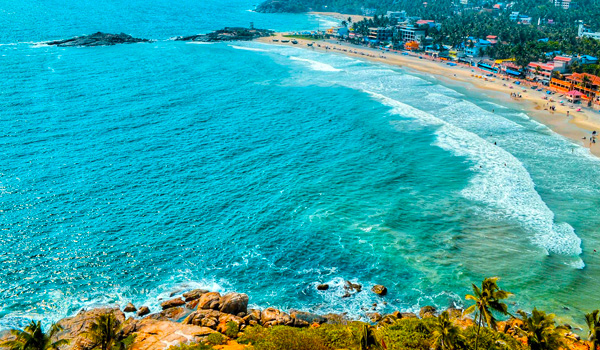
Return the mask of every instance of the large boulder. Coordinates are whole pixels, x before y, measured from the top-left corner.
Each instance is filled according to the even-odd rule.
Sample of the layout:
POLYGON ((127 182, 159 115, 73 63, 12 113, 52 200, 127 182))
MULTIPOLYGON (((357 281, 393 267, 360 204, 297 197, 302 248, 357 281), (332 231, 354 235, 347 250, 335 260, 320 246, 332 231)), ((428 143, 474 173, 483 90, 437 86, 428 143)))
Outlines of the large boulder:
POLYGON ((257 309, 250 309, 247 311, 247 315, 243 318, 244 322, 248 325, 255 325, 260 323, 261 321, 261 311, 257 309))
POLYGON ((322 316, 312 313, 300 311, 292 310, 290 311, 290 315, 296 322, 294 323, 298 323, 304 326, 304 321, 305 322, 310 325, 315 323, 320 324, 327 322, 327 319, 322 316))
POLYGON ((380 322, 383 318, 383 317, 380 313, 374 312, 372 313, 367 313, 366 315, 370 320, 371 322, 375 323, 380 322))
POLYGON ((150 309, 146 306, 141 306, 138 311, 136 315, 140 317, 150 314, 150 309))
POLYGON ((294 322, 291 316, 286 313, 282 312, 281 311, 271 307, 266 309, 262 311, 261 316, 261 322, 263 326, 268 327, 279 325, 293 326, 294 322))
POLYGON ((102 315, 113 314, 117 322, 121 324, 125 322, 125 314, 118 308, 96 308, 98 309, 84 310, 80 311, 76 316, 62 319, 57 323, 62 329, 57 335, 57 339, 64 339, 69 341, 69 344, 62 349, 67 349, 88 350, 92 349, 95 345, 85 334, 90 331, 92 324, 102 315))
POLYGON ((217 310, 219 309, 221 296, 218 292, 210 292, 202 295, 199 300, 197 308, 199 309, 197 310, 206 309, 210 309, 217 310))
POLYGON ((223 313, 237 315, 241 313, 247 314, 247 308, 249 300, 248 295, 239 293, 230 293, 221 297, 219 301, 220 306, 219 311, 223 313))
POLYGON ((166 320, 175 321, 179 321, 183 319, 193 312, 192 310, 182 307, 174 307, 163 310, 159 313, 153 314, 146 317, 147 318, 166 321, 166 320))
POLYGON ((165 310, 169 308, 177 307, 180 306, 185 305, 185 301, 183 299, 179 298, 175 298, 162 302, 161 305, 162 309, 165 310))
POLYGON ((135 306, 130 302, 124 307, 123 311, 128 313, 132 312, 136 312, 137 310, 135 306))
POLYGON ((320 284, 316 286, 317 290, 324 291, 329 289, 329 285, 327 284, 320 284))
POLYGON ((130 350, 162 350, 167 349, 172 346, 176 346, 183 343, 198 342, 203 341, 210 334, 216 332, 210 328, 186 324, 167 321, 161 321, 149 319, 145 319, 138 322, 136 333, 136 338, 130 350))
POLYGON ((385 286, 381 285, 374 285, 371 290, 376 294, 381 296, 385 296, 387 293, 387 289, 385 286))
POLYGON ((215 329, 218 324, 221 314, 219 311, 213 310, 197 310, 192 313, 185 318, 181 323, 195 325, 207 327, 215 329))
POLYGON ((202 295, 207 293, 209 292, 208 290, 200 289, 197 289, 190 291, 183 294, 183 298, 184 298, 186 302, 190 302, 190 301, 199 299, 202 295))
POLYGON ((421 308, 419 312, 419 316, 422 318, 431 317, 435 317, 435 314, 437 309, 433 306, 425 306, 421 308))

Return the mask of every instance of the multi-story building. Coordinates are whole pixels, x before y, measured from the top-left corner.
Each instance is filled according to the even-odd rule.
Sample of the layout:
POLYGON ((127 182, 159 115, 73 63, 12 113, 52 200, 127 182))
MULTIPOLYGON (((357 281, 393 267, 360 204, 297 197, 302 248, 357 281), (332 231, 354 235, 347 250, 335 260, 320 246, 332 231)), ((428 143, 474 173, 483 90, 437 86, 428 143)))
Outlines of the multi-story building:
POLYGON ((371 41, 384 42, 391 42, 393 37, 393 31, 394 33, 393 27, 377 27, 375 28, 369 28, 369 36, 368 36, 371 41))
POLYGON ((566 10, 567 10, 570 8, 571 4, 571 0, 554 0, 554 3, 555 7, 560 7, 566 10))
POLYGON ((600 32, 593 32, 587 28, 585 27, 584 22, 580 21, 578 29, 578 36, 582 38, 587 37, 598 40, 600 40, 600 32))
POLYGON ((600 77, 585 73, 573 73, 573 74, 562 77, 562 79, 556 77, 551 79, 550 83, 550 87, 564 93, 575 91, 580 92, 586 100, 597 103, 600 102, 600 77))
POLYGON ((426 30, 417 26, 413 25, 401 25, 397 27, 400 41, 405 43, 414 41, 419 42, 426 36, 426 30))

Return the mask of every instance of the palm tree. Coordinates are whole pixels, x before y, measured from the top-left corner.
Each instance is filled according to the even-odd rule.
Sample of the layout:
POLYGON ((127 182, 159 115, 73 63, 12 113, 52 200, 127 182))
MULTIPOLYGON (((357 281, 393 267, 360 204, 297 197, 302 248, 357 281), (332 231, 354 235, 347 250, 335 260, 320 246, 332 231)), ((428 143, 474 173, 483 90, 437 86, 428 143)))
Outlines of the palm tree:
POLYGON ((348 24, 344 19, 341 23, 341 24, 343 27, 347 27, 348 25, 348 24))
POLYGON ((478 326, 475 348, 477 350, 481 325, 484 320, 489 327, 496 330, 496 319, 493 314, 493 310, 504 315, 508 314, 508 306, 500 301, 511 296, 511 293, 502 290, 497 286, 498 277, 494 277, 492 278, 487 278, 482 282, 482 286, 480 290, 475 284, 472 284, 474 295, 466 295, 466 300, 472 300, 476 303, 464 311, 464 314, 470 314, 475 312, 478 326))
POLYGON ((435 324, 432 327, 431 331, 433 338, 433 343, 436 350, 450 350, 455 349, 460 336, 460 332, 458 327, 450 320, 449 316, 448 311, 444 311, 436 320, 435 324))
POLYGON ((594 310, 593 312, 585 315, 587 324, 589 328, 589 340, 593 342, 593 350, 597 350, 598 346, 600 345, 599 340, 600 342, 600 318, 599 316, 600 310, 594 310))
POLYGON ((554 318, 555 314, 547 314, 534 308, 530 317, 523 311, 519 309, 518 314, 521 315, 522 327, 516 327, 519 333, 527 338, 528 344, 531 350, 546 350, 557 349, 563 345, 563 335, 560 331, 564 331, 564 328, 555 326, 554 318))
POLYGON ((91 326, 89 331, 85 333, 85 336, 95 344, 95 348, 99 348, 102 350, 111 350, 118 339, 118 334, 121 326, 112 313, 108 313, 99 316, 91 326))
POLYGON ((44 350, 57 349, 61 346, 68 344, 70 342, 64 339, 53 341, 53 337, 63 329, 59 325, 53 324, 47 332, 44 332, 40 321, 36 322, 32 320, 29 325, 22 330, 18 329, 11 330, 11 334, 16 338, 14 340, 6 341, 0 344, 0 346, 9 348, 11 350, 44 350))

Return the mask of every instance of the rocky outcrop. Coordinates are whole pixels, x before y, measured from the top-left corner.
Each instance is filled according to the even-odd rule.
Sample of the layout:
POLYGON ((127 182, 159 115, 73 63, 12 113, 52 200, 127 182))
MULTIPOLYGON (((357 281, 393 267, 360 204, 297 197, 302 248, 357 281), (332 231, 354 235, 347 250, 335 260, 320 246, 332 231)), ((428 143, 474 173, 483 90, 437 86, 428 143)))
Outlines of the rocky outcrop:
POLYGON ((327 284, 320 284, 316 286, 317 290, 324 291, 329 289, 329 285, 327 284))
POLYGON ((385 286, 381 285, 374 285, 371 290, 376 294, 381 296, 385 296, 387 293, 387 289, 385 286))
POLYGON ((230 293, 221 297, 219 301, 219 312, 226 313, 236 315, 243 313, 243 317, 247 313, 247 309, 249 298, 247 294, 235 293, 230 293))
POLYGON ((188 292, 184 293, 183 294, 183 298, 184 298, 186 302, 188 302, 199 299, 202 295, 207 293, 209 292, 208 290, 200 289, 196 289, 188 292))
POLYGON ((431 317, 435 317, 436 309, 435 307, 431 306, 425 306, 421 308, 419 312, 419 316, 422 318, 431 317))
POLYGON ((149 319, 145 319, 138 322, 135 333, 136 335, 135 342, 130 350, 162 350, 182 343, 203 341, 207 335, 217 332, 210 328, 187 324, 167 321, 161 321, 149 319))
POLYGON ((123 311, 128 313, 132 312, 136 312, 137 310, 135 306, 131 303, 129 303, 124 307, 123 311))
POLYGON ((136 315, 140 317, 150 314, 150 309, 146 306, 141 306, 138 311, 136 315))
POLYGON ((76 37, 69 39, 47 42, 46 45, 65 47, 88 46, 107 46, 119 44, 149 42, 151 40, 136 38, 123 33, 119 34, 111 34, 98 32, 93 34, 84 36, 76 37))
POLYGON ((63 319, 56 323, 63 329, 56 335, 60 339, 65 339, 69 341, 69 343, 66 349, 88 350, 94 347, 94 343, 83 335, 90 330, 92 324, 102 315, 109 314, 113 314, 118 323, 124 323, 125 319, 125 316, 123 312, 117 308, 97 308, 99 309, 84 310, 80 311, 76 316, 63 319))
POLYGON ((198 310, 203 309, 209 309, 218 310, 220 305, 221 296, 220 293, 216 292, 209 292, 211 293, 206 293, 201 296, 200 298, 197 306, 198 310))
POLYGON ((327 322, 327 319, 324 317, 313 313, 305 312, 301 311, 291 310, 290 315, 295 321, 294 323, 300 326, 307 326, 315 323, 320 324, 327 322))
POLYGON ((273 31, 261 29, 234 27, 226 27, 226 28, 209 33, 182 37, 178 37, 174 40, 179 41, 213 42, 234 41, 248 41, 263 37, 273 36, 273 31))
POLYGON ((149 315, 145 318, 151 319, 167 321, 168 320, 176 322, 182 320, 192 313, 192 310, 188 309, 184 307, 174 307, 163 310, 159 313, 149 315))
POLYGON ((165 310, 171 308, 180 306, 185 305, 185 301, 180 298, 177 298, 169 300, 161 303, 161 306, 163 310, 165 310))
POLYGON ((261 316, 261 324, 266 327, 270 327, 278 325, 282 325, 293 326, 294 321, 290 315, 277 309, 271 307, 262 311, 261 316))

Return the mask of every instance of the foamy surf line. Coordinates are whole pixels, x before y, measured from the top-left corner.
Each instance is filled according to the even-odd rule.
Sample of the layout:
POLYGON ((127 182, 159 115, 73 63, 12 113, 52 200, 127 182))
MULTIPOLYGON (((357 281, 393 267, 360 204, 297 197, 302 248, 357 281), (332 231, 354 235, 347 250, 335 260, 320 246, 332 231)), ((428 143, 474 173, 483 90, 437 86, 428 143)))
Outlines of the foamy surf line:
POLYGON ((241 50, 259 52, 269 52, 269 50, 257 48, 241 46, 233 45, 227 45, 234 49, 241 50))
POLYGON ((308 59, 292 56, 289 58, 294 61, 304 62, 309 64, 310 68, 316 71, 333 72, 338 72, 342 69, 338 69, 328 64, 308 59))
POLYGON ((430 114, 383 95, 366 90, 362 90, 386 105, 392 107, 395 113, 422 121, 430 125, 439 126, 435 133, 438 137, 435 145, 456 155, 466 157, 475 164, 471 169, 475 174, 470 181, 470 185, 460 193, 466 198, 484 204, 493 210, 493 219, 505 216, 517 221, 524 229, 534 236, 530 239, 533 243, 549 252, 578 258, 571 266, 582 269, 585 265, 579 256, 582 252, 580 239, 568 223, 554 223, 554 214, 547 206, 535 189, 535 185, 530 175, 520 161, 510 153, 503 149, 488 142, 475 134, 448 123, 430 114))

